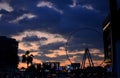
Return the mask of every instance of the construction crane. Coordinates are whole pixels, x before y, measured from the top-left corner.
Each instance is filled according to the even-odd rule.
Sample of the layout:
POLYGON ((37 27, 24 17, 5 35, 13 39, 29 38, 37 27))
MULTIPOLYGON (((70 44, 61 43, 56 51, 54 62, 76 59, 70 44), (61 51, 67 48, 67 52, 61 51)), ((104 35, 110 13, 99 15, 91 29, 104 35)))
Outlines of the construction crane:
POLYGON ((85 69, 86 64, 85 66, 86 63, 87 58, 88 59, 89 65, 90 67, 94 67, 94 65, 93 61, 91 57, 91 55, 88 48, 87 49, 86 47, 85 52, 83 56, 81 67, 81 69, 85 69))

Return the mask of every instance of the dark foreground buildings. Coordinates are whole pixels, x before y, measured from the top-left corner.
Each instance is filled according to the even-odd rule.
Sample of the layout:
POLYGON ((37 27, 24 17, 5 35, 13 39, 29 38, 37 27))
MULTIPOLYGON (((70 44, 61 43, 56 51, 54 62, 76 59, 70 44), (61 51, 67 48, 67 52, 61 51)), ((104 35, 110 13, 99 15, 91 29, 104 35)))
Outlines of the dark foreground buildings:
POLYGON ((9 72, 14 71, 17 69, 17 64, 18 66, 19 59, 17 53, 18 55, 18 43, 15 39, 9 38, 5 36, 0 36, 0 72, 9 71, 9 72))
POLYGON ((111 65, 112 69, 112 72, 115 78, 120 78, 120 26, 119 28, 120 24, 120 11, 117 7, 117 3, 116 0, 110 0, 110 14, 106 19, 103 25, 103 28, 104 42, 105 58, 105 62, 111 65))
POLYGON ((108 78, 109 75, 110 74, 105 71, 107 70, 99 66, 97 67, 88 67, 84 69, 81 69, 80 67, 80 63, 73 63, 69 66, 64 67, 60 67, 60 63, 58 62, 45 62, 42 64, 31 64, 28 68, 21 70, 20 69, 18 70, 17 68, 19 60, 18 57, 18 42, 14 39, 3 36, 0 36, 0 78, 108 78))

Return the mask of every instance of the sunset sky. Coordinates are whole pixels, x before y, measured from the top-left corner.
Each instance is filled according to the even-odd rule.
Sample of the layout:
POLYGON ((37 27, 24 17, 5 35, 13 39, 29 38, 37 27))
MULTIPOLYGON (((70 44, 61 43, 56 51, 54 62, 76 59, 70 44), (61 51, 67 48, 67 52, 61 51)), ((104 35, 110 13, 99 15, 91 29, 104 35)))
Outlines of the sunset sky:
MULTIPOLYGON (((67 57, 66 56, 66 49, 70 59, 73 63, 77 62, 81 63, 85 48, 89 48, 91 54, 95 65, 98 65, 103 61, 104 57, 103 35, 102 29, 102 25, 106 17, 109 13, 109 0, 0 0, 0 35, 3 36, 7 36, 13 38, 15 38, 19 43, 19 47, 18 54, 21 62, 21 56, 28 50, 34 55, 34 59, 33 62, 36 63, 40 63, 48 61, 53 61, 62 63, 60 64, 62 65, 66 65, 70 64, 67 57)), ((25 65, 20 62, 20 66, 21 66, 25 65)))

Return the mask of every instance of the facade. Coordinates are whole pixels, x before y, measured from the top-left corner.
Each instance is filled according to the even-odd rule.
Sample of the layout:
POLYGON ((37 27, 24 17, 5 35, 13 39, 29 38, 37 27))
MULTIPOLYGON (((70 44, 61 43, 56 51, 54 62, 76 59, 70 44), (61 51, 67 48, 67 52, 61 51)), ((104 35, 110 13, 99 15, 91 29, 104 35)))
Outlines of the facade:
POLYGON ((15 39, 9 38, 5 36, 0 36, 0 71, 4 70, 5 71, 10 70, 8 71, 12 70, 17 69, 17 64, 18 66, 19 59, 17 53, 18 55, 18 43, 15 39))
POLYGON ((110 22, 110 17, 108 16, 103 24, 103 36, 104 40, 103 38, 104 42, 104 50, 105 62, 107 63, 111 63, 112 65, 112 59, 114 59, 110 57, 112 57, 112 41, 111 43, 112 37, 112 32, 110 22))
POLYGON ((114 15, 109 16, 111 15, 108 16, 103 24, 103 33, 104 43, 104 47, 105 61, 106 63, 111 65, 113 74, 114 76, 115 74, 116 78, 120 78, 120 63, 119 59, 120 55, 120 28, 119 30, 120 22, 120 10, 116 10, 118 11, 112 14, 114 15))
POLYGON ((60 62, 43 62, 43 64, 42 64, 44 69, 45 69, 52 70, 50 69, 54 70, 58 70, 60 66, 60 62))
POLYGON ((80 63, 71 63, 71 66, 73 69, 74 70, 80 69, 80 63))

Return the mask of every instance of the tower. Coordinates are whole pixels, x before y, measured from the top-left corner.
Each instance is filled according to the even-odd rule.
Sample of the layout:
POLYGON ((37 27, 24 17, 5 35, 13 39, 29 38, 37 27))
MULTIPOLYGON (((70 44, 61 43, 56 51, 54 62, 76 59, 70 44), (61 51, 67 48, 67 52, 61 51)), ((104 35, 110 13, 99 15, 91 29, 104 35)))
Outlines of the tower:
POLYGON ((18 43, 15 39, 6 37, 7 36, 0 36, 0 71, 1 69, 4 70, 11 70, 12 68, 12 70, 17 68, 17 67, 19 60, 17 53, 18 55, 18 43))

